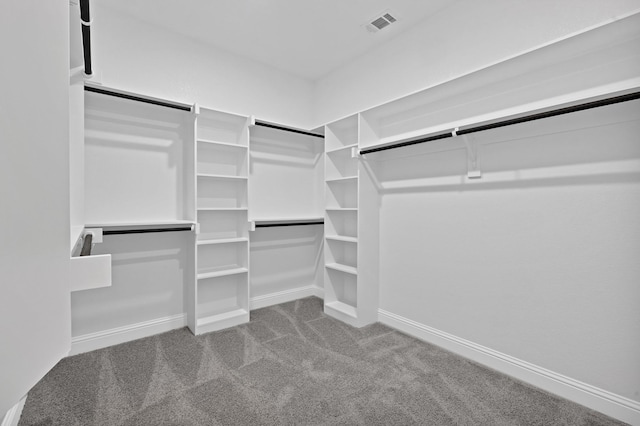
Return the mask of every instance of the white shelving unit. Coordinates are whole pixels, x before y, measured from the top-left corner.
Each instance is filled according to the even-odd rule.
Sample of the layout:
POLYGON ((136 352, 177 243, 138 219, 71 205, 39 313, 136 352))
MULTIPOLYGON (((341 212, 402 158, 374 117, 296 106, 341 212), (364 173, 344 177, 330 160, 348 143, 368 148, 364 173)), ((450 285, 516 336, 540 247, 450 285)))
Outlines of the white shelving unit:
POLYGON ((358 116, 352 116, 325 126, 325 274, 325 313, 352 325, 359 327, 377 321, 377 281, 363 279, 360 271, 363 263, 368 264, 367 253, 363 249, 359 238, 363 224, 361 213, 359 209, 362 197, 361 190, 361 172, 357 154, 358 144, 358 116))
POLYGON ((249 266, 248 187, 249 153, 248 118, 203 108, 196 107, 196 123, 195 127, 196 143, 195 158, 196 218, 198 231, 195 243, 195 262, 196 278, 189 295, 188 326, 196 335, 229 327, 249 321, 249 266))

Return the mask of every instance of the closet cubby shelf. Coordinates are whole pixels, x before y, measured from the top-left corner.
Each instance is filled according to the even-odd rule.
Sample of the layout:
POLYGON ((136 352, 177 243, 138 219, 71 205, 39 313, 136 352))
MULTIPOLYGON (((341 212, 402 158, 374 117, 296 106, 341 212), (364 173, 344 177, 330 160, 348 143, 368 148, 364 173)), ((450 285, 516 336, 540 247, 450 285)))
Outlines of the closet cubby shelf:
POLYGON ((277 218, 250 218, 249 221, 255 223, 255 225, 264 225, 287 224, 299 223, 310 222, 315 222, 324 221, 324 216, 313 216, 311 217, 299 217, 277 218))
POLYGON ((350 274, 355 275, 357 275, 357 268, 355 267, 350 266, 337 263, 329 263, 325 265, 325 267, 330 269, 350 274))
POLYGON ((357 317, 357 312, 356 308, 350 305, 343 302, 337 301, 333 301, 325 304, 325 308, 333 309, 338 312, 353 318, 356 319, 357 317))
POLYGON ((236 144, 238 143, 221 142, 213 140, 203 139, 198 139, 197 142, 200 143, 206 144, 217 145, 225 147, 237 148, 244 149, 248 149, 248 146, 244 145, 236 144))
POLYGON ((351 237, 338 235, 327 235, 326 234, 325 239, 334 241, 338 241, 352 243, 357 243, 358 241, 359 240, 355 237, 351 237))
POLYGON ((332 149, 326 151, 327 154, 332 154, 334 153, 347 151, 353 148, 357 148, 359 144, 355 143, 353 144, 351 144, 332 149))
POLYGON ((198 207, 197 210, 200 211, 248 211, 248 207, 198 207))
POLYGON ((197 175, 198 177, 214 179, 221 179, 242 180, 247 180, 248 178, 247 176, 243 176, 223 175, 214 174, 202 173, 198 173, 197 175))
POLYGON ((248 316, 250 314, 247 310, 239 308, 234 310, 201 318, 197 319, 197 327, 204 327, 212 325, 219 324, 225 321, 230 320, 236 319, 240 317, 248 316))
POLYGON ((155 229, 172 228, 178 226, 191 225, 195 225, 195 221, 183 220, 168 220, 166 221, 133 222, 118 222, 98 223, 86 224, 84 228, 101 228, 105 231, 125 231, 130 230, 155 229))
POLYGON ((242 237, 240 238, 235 238, 213 239, 198 240, 196 245, 204 245, 227 244, 244 242, 248 242, 250 240, 247 238, 242 237))
POLYGON ((357 212, 358 210, 358 208, 346 208, 332 207, 328 207, 327 206, 326 211, 332 212, 330 211, 352 211, 357 212))
POLYGON ((241 274, 248 273, 248 268, 244 267, 233 267, 231 268, 214 268, 202 270, 198 272, 197 277, 198 280, 202 280, 210 278, 215 278, 232 275, 236 275, 241 274))
POLYGON ((328 183, 341 182, 356 180, 358 179, 358 176, 356 175, 352 176, 347 176, 338 178, 326 179, 327 184, 328 183))

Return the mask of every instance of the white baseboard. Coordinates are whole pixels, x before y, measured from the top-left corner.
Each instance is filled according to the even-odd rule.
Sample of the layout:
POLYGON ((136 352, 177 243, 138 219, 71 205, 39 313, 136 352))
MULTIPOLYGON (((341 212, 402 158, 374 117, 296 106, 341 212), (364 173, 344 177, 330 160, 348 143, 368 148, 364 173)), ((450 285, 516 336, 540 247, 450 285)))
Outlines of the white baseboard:
POLYGON ((261 296, 254 297, 250 299, 250 309, 252 310, 292 301, 311 296, 316 296, 324 299, 324 290, 321 288, 314 285, 307 286, 283 291, 282 291, 261 296))
POLYGON ((381 309, 377 312, 380 322, 414 337, 441 347, 457 354, 552 393, 615 418, 633 425, 640 425, 640 402, 630 399, 562 375, 511 356, 477 344, 381 309))
POLYGON ((27 396, 25 396, 6 413, 4 417, 0 426, 17 426, 19 422, 21 415, 23 409, 26 401, 27 396))
POLYGON ((178 314, 168 317, 160 318, 152 320, 84 335, 73 337, 71 343, 71 348, 69 356, 78 354, 146 337, 184 327, 186 326, 186 314, 178 314))

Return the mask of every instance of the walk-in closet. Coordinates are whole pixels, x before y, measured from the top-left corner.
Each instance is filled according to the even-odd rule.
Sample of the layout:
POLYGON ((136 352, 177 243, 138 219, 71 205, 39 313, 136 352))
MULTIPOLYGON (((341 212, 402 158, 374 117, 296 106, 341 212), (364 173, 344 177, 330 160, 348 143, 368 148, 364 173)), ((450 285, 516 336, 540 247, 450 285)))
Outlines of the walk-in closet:
POLYGON ((197 1, 190 5, 148 1, 71 0, 67 3, 8 2, 0 8, 3 54, 1 118, 2 257, 0 417, 3 426, 50 424, 537 424, 640 424, 640 97, 640 3, 636 0, 554 2, 443 0, 425 3, 402 0, 317 4, 197 1))

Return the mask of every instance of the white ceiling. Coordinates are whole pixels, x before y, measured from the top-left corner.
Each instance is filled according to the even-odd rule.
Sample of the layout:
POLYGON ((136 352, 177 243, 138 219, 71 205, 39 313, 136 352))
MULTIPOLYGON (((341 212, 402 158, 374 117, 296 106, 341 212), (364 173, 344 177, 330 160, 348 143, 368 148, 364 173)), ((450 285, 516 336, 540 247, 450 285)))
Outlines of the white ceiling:
POLYGON ((99 0, 101 7, 106 7, 206 43, 258 61, 310 80, 316 80, 358 56, 405 31, 422 20, 458 0, 182 0, 99 0), (363 25, 389 10, 399 21, 377 33, 369 33, 363 25))

